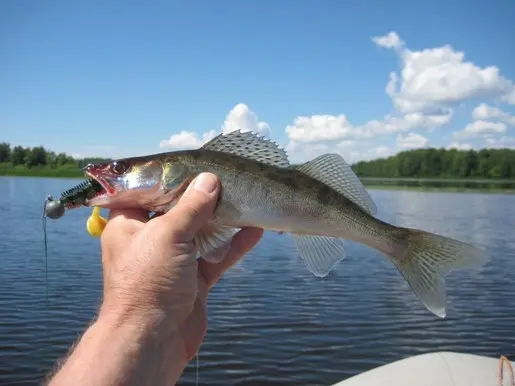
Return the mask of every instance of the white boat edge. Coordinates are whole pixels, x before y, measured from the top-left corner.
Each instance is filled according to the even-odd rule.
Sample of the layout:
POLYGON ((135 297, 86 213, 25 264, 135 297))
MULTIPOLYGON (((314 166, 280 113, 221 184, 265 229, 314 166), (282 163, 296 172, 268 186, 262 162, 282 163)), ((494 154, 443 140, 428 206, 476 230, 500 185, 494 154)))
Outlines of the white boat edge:
POLYGON ((471 354, 445 351, 416 355, 377 367, 334 384, 332 386, 454 386, 515 386, 513 372, 515 363, 502 356, 496 358, 471 354))

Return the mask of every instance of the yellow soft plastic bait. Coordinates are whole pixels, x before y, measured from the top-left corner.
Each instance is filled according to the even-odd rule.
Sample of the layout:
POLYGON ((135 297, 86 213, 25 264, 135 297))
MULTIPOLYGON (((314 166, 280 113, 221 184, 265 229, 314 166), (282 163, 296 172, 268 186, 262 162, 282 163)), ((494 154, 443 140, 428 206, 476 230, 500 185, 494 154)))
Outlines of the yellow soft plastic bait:
POLYGON ((107 223, 107 221, 104 217, 100 216, 100 207, 94 207, 92 213, 88 219, 86 224, 88 233, 94 237, 100 237, 107 223))

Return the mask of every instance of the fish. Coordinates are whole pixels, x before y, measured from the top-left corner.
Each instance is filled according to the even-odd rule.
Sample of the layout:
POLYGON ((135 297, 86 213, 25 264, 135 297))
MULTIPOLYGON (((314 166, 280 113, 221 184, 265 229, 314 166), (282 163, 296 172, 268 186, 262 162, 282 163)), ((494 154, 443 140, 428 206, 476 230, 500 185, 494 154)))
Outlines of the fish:
POLYGON ((356 174, 341 155, 332 153, 323 154, 302 164, 292 165, 285 150, 270 140, 253 132, 240 130, 216 136, 197 149, 172 151, 158 154, 124 158, 88 165, 83 170, 89 179, 97 182, 89 194, 81 196, 83 205, 113 209, 141 208, 154 213, 165 213, 173 208, 191 181, 202 172, 214 173, 221 181, 221 191, 212 219, 195 235, 194 242, 200 255, 209 261, 216 262, 216 252, 227 246, 238 231, 248 226, 290 235, 302 260, 309 271, 317 277, 326 277, 336 265, 346 257, 344 244, 347 239, 378 251, 395 266, 416 296, 429 311, 438 317, 445 318, 447 314, 445 277, 451 270, 480 266, 487 262, 486 252, 475 245, 423 230, 394 225, 378 219, 376 205, 356 174))

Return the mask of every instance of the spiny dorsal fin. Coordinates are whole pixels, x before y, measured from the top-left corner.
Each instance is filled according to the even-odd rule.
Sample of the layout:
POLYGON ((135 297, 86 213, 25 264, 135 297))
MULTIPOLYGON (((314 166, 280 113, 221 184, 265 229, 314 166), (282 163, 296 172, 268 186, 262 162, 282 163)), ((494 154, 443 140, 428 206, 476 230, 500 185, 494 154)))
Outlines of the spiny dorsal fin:
POLYGON ((251 132, 234 131, 227 134, 220 134, 203 145, 202 148, 212 150, 233 154, 268 164, 283 167, 289 167, 290 165, 287 155, 284 149, 279 148, 277 144, 257 135, 251 132))
POLYGON ((371 214, 375 215, 377 210, 376 206, 372 199, 359 179, 350 167, 340 155, 336 154, 324 154, 310 161, 296 167, 296 169, 328 185, 371 214))

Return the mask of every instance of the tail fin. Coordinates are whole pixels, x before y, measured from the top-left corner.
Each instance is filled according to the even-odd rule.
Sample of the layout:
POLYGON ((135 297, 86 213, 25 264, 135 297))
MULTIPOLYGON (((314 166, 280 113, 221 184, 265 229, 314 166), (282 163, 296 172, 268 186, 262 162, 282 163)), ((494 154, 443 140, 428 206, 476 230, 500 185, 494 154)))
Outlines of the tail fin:
POLYGON ((470 244, 424 231, 404 228, 407 232, 407 249, 403 250, 402 256, 392 256, 392 261, 413 290, 429 311, 442 318, 446 317, 446 298, 444 277, 451 269, 463 268, 482 265, 488 261, 484 251, 470 244))

